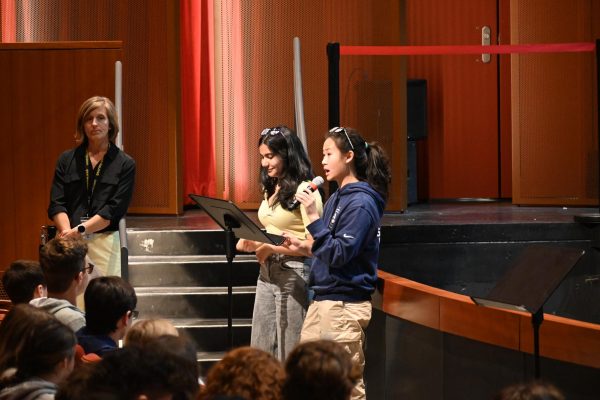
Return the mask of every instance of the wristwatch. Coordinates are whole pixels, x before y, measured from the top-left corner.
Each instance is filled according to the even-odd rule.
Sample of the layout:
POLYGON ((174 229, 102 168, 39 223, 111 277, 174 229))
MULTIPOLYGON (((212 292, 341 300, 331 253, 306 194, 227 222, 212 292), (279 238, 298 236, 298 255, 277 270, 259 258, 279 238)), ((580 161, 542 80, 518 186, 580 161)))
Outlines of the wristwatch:
POLYGON ((86 229, 86 228, 83 224, 79 224, 77 227, 78 232, 82 234, 85 233, 86 229))

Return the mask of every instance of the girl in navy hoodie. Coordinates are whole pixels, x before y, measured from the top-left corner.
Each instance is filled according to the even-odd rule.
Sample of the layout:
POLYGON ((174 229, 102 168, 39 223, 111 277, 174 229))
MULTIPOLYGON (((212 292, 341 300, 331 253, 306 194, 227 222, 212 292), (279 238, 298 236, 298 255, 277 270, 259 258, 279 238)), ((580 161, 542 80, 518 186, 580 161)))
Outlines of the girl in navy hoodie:
POLYGON ((388 159, 380 146, 375 143, 367 143, 354 129, 339 127, 329 130, 323 146, 323 166, 327 181, 336 181, 339 187, 325 204, 322 217, 318 215, 313 194, 298 192, 296 197, 305 207, 310 223, 307 228, 314 240, 311 247, 288 234, 289 247, 313 256, 309 284, 315 296, 309 307, 301 332, 301 342, 312 340, 327 339, 342 343, 351 354, 353 359, 361 368, 361 376, 352 393, 352 399, 366 398, 362 372, 364 368, 364 355, 363 351, 364 331, 370 321, 372 308, 370 299, 376 285, 380 235, 380 222, 387 198, 390 175, 388 159))

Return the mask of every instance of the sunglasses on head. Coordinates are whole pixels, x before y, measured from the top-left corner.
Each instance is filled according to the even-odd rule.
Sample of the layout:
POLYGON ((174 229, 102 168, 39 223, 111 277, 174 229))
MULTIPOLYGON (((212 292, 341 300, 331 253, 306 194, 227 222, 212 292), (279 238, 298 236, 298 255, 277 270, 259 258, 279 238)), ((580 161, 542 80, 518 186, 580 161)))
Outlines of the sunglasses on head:
POLYGON ((338 133, 343 132, 345 135, 350 145, 352 150, 354 151, 354 147, 345 128, 343 127, 335 127, 329 130, 330 133, 338 133))
POLYGON ((266 136, 268 134, 272 136, 276 136, 277 134, 281 134, 283 137, 283 134, 279 128, 277 127, 273 128, 267 128, 262 131, 260 135, 262 137, 266 136))

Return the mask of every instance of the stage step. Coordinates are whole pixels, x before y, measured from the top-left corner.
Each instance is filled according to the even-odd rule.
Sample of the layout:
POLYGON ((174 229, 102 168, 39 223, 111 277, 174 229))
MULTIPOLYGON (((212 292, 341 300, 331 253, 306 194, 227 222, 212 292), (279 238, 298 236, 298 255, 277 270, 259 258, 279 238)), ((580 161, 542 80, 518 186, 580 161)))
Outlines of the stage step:
POLYGON ((203 381, 207 374, 210 368, 216 363, 223 358, 226 352, 222 351, 223 352, 197 352, 197 359, 199 367, 200 376, 203 381))
POLYGON ((127 234, 129 256, 178 256, 217 255, 224 256, 226 254, 224 245, 225 241, 225 235, 223 231, 203 230, 136 230, 128 229, 127 234))
MULTIPOLYGON (((224 255, 193 256, 188 255, 184 256, 133 256, 129 258, 129 280, 135 283, 136 287, 143 286, 187 286, 191 284, 202 287, 227 286, 228 272, 227 274, 228 265, 224 255)), ((254 256, 244 255, 239 255, 234 258, 232 273, 232 286, 249 286, 256 285, 259 267, 254 256)))
MULTIPOLYGON (((226 349, 228 346, 228 323, 227 319, 171 319, 171 321, 178 329, 185 330, 188 335, 197 343, 199 349, 226 349)), ((233 333, 233 343, 235 347, 239 346, 246 345, 250 342, 251 324, 251 318, 232 319, 233 333)))
MULTIPOLYGON (((128 280, 135 288, 138 299, 137 307, 141 319, 154 318, 163 318, 171 321, 180 331, 184 331, 197 345, 199 365, 204 376, 210 366, 223 357, 229 347, 228 338, 228 267, 224 247, 224 235, 218 231, 178 230, 128 230, 129 261, 128 266, 128 280)), ((254 255, 240 254, 233 259, 232 270, 233 345, 237 347, 250 344, 251 320, 259 266, 254 255)))
MULTIPOLYGON (((135 287, 138 300, 137 308, 140 314, 140 318, 226 318, 228 310, 228 292, 226 287, 135 287)), ((233 318, 251 318, 255 291, 255 287, 233 287, 233 318)))

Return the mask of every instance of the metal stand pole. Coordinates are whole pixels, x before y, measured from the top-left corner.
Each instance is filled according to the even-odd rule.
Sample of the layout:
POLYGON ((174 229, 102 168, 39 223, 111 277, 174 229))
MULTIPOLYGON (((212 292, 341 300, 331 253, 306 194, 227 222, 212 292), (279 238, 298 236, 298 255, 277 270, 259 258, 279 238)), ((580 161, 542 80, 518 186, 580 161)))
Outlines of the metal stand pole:
MULTIPOLYGON (((340 51, 340 47, 339 43, 328 43, 327 46, 328 68, 328 119, 329 129, 340 125, 340 106, 339 71, 340 51)), ((337 182, 333 181, 329 181, 329 193, 332 194, 338 187, 337 182)))
POLYGON ((233 260, 235 256, 235 235, 232 228, 239 228, 240 226, 239 222, 228 215, 225 215, 225 223, 227 228, 225 231, 225 245, 228 273, 228 341, 229 349, 233 349, 233 324, 232 322, 233 316, 233 260))
POLYGON ((533 335, 534 359, 534 375, 536 380, 539 380, 541 376, 540 365, 539 335, 540 326, 543 321, 543 306, 536 313, 532 314, 533 335))

